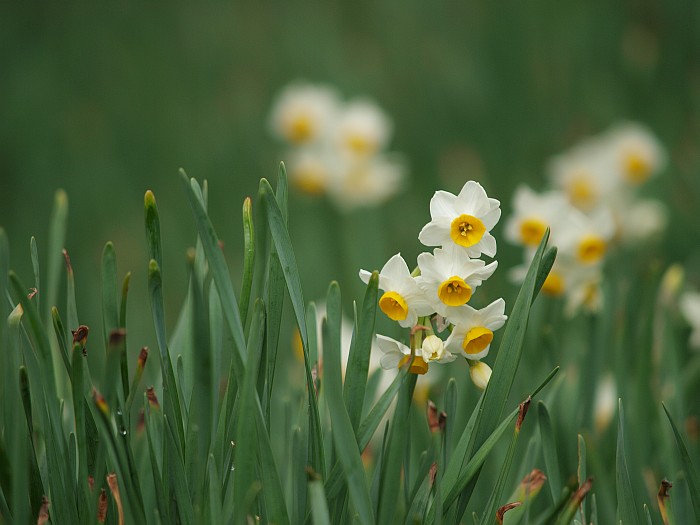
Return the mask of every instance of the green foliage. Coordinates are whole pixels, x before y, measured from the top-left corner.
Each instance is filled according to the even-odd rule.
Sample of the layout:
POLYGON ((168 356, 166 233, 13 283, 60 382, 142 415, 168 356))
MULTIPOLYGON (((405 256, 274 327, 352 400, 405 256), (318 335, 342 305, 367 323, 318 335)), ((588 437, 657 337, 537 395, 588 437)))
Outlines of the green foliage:
MULTIPOLYGON (((643 418, 659 421, 659 407, 634 406, 625 420, 620 403, 616 449, 606 428, 591 428, 592 416, 572 410, 572 392, 593 400, 597 377, 587 386, 570 380, 576 358, 563 359, 566 377, 539 355, 552 334, 536 298, 557 254, 545 236, 534 256, 500 342, 490 382, 480 397, 472 384, 458 378, 429 393, 445 410, 441 424, 428 427, 418 396, 421 379, 402 368, 390 384, 374 396, 370 359, 377 315, 378 273, 371 274, 361 307, 353 308, 352 339, 345 364, 342 350, 343 302, 337 281, 328 286, 325 317, 317 322, 315 305, 304 302, 298 264, 288 230, 286 173, 281 167, 276 190, 263 178, 256 201, 244 201, 241 295, 236 294, 229 265, 207 210, 207 187, 181 173, 179 178, 197 228, 196 248, 187 253, 189 292, 174 331, 168 331, 164 293, 164 255, 159 211, 152 191, 144 199, 147 257, 143 270, 147 277, 157 358, 144 347, 133 362, 129 328, 145 319, 126 319, 131 273, 118 283, 117 246, 106 242, 101 263, 102 330, 80 326, 72 265, 65 256, 66 299, 60 297, 58 278, 52 269, 61 256, 68 202, 63 193, 57 195, 51 230, 48 277, 41 280, 41 253, 35 238, 30 243, 31 270, 38 296, 10 269, 8 241, 0 229, 0 424, 0 522, 33 523, 47 507, 51 523, 145 523, 308 523, 482 523, 532 524, 609 523, 613 514, 621 523, 678 523, 700 507, 693 446, 688 446, 665 405, 673 436, 660 432, 654 437, 665 451, 680 450, 680 462, 661 464, 670 476, 683 471, 669 504, 658 508, 640 478, 646 445, 632 432, 643 418), (303 358, 295 358, 288 344, 297 329, 303 358), (530 403, 540 395, 534 415, 526 416, 530 403), (142 377, 158 379, 144 391, 142 377)), ((591 339, 622 330, 619 326, 589 323, 591 339)), ((619 374, 620 391, 634 399, 634 385, 619 374)), ((559 337, 570 342, 578 327, 570 324, 559 337)), ((662 315, 663 334, 671 341, 669 319, 662 315)))

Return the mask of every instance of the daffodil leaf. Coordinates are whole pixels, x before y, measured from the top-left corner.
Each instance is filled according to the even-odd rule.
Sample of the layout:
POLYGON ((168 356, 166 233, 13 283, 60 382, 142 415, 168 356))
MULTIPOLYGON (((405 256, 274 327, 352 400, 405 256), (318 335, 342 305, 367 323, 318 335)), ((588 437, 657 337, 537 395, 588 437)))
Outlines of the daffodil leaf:
POLYGON ((547 475, 548 483, 553 501, 556 501, 560 493, 562 487, 556 445, 553 427, 549 413, 545 404, 543 401, 538 401, 537 406, 539 430, 542 444, 542 448, 547 475))
POLYGON ((304 360, 308 394, 310 407, 312 459, 314 469, 321 474, 325 474, 325 457, 318 405, 309 356, 304 304, 298 268, 284 218, 271 187, 266 179, 261 179, 260 186, 260 191, 264 205, 271 236, 273 240, 287 284, 288 290, 301 338, 304 351, 304 360))
POLYGON ((624 525, 639 525, 640 521, 638 513, 636 501, 630 478, 625 451, 624 426, 624 415, 622 402, 620 399, 619 404, 619 420, 617 442, 616 467, 617 512, 617 520, 624 525))
POLYGON ((671 426, 678 449, 681 455, 683 469, 686 474, 690 494, 694 512, 696 519, 700 519, 700 477, 695 467, 692 462, 690 455, 683 439, 665 404, 661 403, 671 426))
POLYGON ((374 524, 374 519, 367 480, 349 415, 343 401, 340 354, 340 328, 341 322, 340 291, 337 283, 333 282, 329 287, 327 299, 328 304, 326 330, 328 346, 324 346, 324 370, 326 375, 325 386, 329 411, 333 429, 332 434, 336 452, 343 469, 343 473, 347 483, 352 505, 357 513, 360 523, 367 524, 374 524))

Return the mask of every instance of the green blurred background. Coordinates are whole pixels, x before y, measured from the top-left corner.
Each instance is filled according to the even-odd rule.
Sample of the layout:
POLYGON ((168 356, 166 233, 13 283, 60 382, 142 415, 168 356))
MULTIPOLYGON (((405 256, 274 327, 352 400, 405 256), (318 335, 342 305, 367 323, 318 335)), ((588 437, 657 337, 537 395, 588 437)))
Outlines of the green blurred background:
MULTIPOLYGON (((36 234, 44 261, 49 214, 55 188, 64 188, 70 197, 68 247, 76 273, 81 322, 99 327, 99 262, 104 241, 114 241, 121 275, 133 271, 130 311, 131 344, 153 343, 146 293, 146 261, 142 209, 144 191, 152 188, 158 200, 165 239, 165 290, 171 327, 187 289, 185 251, 196 239, 193 222, 177 179, 178 167, 210 183, 210 210, 237 282, 241 266, 241 204, 246 195, 256 195, 259 177, 274 178, 285 150, 271 138, 266 120, 276 93, 290 81, 301 79, 335 85, 344 97, 373 96, 394 120, 395 134, 390 148, 405 155, 411 170, 408 190, 383 208, 340 215, 325 201, 292 194, 291 231, 297 250, 307 300, 322 297, 331 278, 340 280, 346 302, 364 290, 355 273, 360 268, 379 268, 388 257, 400 250, 411 264, 420 250, 416 233, 429 218, 427 202, 436 188, 457 191, 467 179, 480 180, 507 212, 513 188, 521 180, 542 189, 546 159, 584 136, 599 132, 620 119, 635 119, 652 127, 670 151, 670 167, 645 190, 672 205, 672 225, 657 256, 663 261, 697 262, 700 233, 697 218, 700 163, 700 3, 693 0, 657 1, 642 0, 561 2, 556 0, 439 2, 353 1, 349 2, 253 2, 163 5, 128 2, 119 5, 2 3, 0 11, 0 220, 12 241, 12 265, 30 283, 29 235, 36 234)), ((490 280, 481 296, 488 300, 501 293, 511 305, 516 289, 505 280, 506 269, 520 260, 520 250, 499 242, 500 279, 490 280)))

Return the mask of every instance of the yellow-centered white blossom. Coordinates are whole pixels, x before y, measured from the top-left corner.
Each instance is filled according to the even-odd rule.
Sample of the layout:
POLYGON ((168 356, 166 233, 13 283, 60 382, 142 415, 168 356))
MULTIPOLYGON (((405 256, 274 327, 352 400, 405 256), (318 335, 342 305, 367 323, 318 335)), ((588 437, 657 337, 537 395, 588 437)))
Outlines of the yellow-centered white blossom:
MULTIPOLYGON (((379 307, 389 318, 398 322, 403 327, 412 327, 417 323, 418 317, 432 314, 433 310, 408 268, 400 254, 396 254, 385 264, 379 274, 379 288, 384 291, 379 300, 379 307)), ((359 275, 363 282, 368 283, 372 273, 361 269, 359 275)))
POLYGON ((437 335, 429 335, 424 338, 422 343, 421 352, 423 359, 426 363, 430 363, 434 362, 439 363, 446 363, 454 361, 457 356, 447 351, 443 342, 437 335))
POLYGON ((380 360, 381 367, 388 370, 400 368, 406 365, 410 362, 409 369, 409 373, 420 374, 425 374, 428 370, 428 364, 424 359, 420 352, 413 356, 409 347, 391 338, 377 334, 375 339, 377 345, 383 354, 380 360))
POLYGON ((561 258, 569 257, 584 265, 597 264, 603 260, 609 244, 612 239, 616 229, 615 219, 608 208, 598 208, 587 215, 572 209, 558 227, 552 230, 551 242, 559 248, 559 254, 561 258))
POLYGON ((418 264, 421 274, 416 280, 436 312, 444 316, 449 316, 450 309, 464 305, 468 302, 478 286, 492 275, 497 267, 497 260, 487 265, 481 259, 470 259, 460 247, 448 246, 444 248, 436 248, 433 254, 425 252, 420 254, 417 259, 418 264))
POLYGON ((523 184, 516 188, 513 200, 513 213, 508 219, 505 226, 505 238, 515 244, 531 247, 538 246, 547 228, 551 228, 565 218, 570 206, 565 195, 560 191, 550 191, 539 194, 523 184))
POLYGON ((586 140, 575 147, 553 158, 549 164, 549 174, 554 187, 563 191, 571 203, 580 210, 589 211, 593 209, 617 189, 619 179, 611 162, 609 152, 604 142, 598 138, 586 140))
POLYGON ((479 257, 482 253, 491 257, 495 256, 497 248, 495 239, 490 232, 500 218, 501 213, 499 201, 488 197, 482 186, 474 181, 468 181, 457 196, 441 189, 435 193, 430 202, 431 221, 423 227, 419 235, 420 242, 427 246, 459 246, 467 256, 474 258, 479 257))
POLYGON ((335 159, 335 166, 326 191, 330 197, 341 210, 346 211, 359 207, 380 205, 402 189, 406 174, 404 162, 397 155, 375 155, 371 157, 360 159, 343 155, 335 159))
POLYGON ((604 134, 603 138, 606 142, 616 168, 622 180, 627 184, 637 186, 645 182, 651 177, 659 173, 666 163, 666 157, 663 147, 650 130, 640 124, 628 122, 616 126, 604 134))
POLYGON ((488 354, 494 331, 502 327, 507 319, 505 313, 505 301, 499 298, 481 310, 477 310, 467 305, 453 311, 448 319, 454 324, 454 329, 445 343, 448 351, 462 355, 470 360, 480 360, 488 354))
POLYGON ((359 158, 366 158, 375 154, 385 147, 389 140, 391 133, 391 123, 387 115, 372 101, 365 99, 361 99, 347 103, 338 116, 335 133, 338 145, 346 153, 359 158))
POLYGON ((318 141, 332 131, 330 127, 336 118, 338 104, 336 92, 329 87, 303 83, 295 83, 289 85, 282 90, 275 101, 270 118, 270 125, 275 135, 291 144, 298 145, 307 145, 318 141))

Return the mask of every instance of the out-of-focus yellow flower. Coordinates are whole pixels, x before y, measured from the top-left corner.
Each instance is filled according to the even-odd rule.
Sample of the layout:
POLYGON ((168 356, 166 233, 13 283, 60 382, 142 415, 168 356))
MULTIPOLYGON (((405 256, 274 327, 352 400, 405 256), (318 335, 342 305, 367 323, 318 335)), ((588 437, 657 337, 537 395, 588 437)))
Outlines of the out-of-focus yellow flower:
POLYGON ((367 99, 362 99, 349 102, 339 113, 335 132, 337 142, 342 150, 355 157, 365 158, 373 155, 385 147, 389 140, 391 133, 391 123, 385 113, 373 102, 367 99))
POLYGON ((663 148, 656 137, 645 127, 639 124, 629 122, 618 125, 611 129, 603 136, 621 178, 625 183, 636 186, 645 182, 651 177, 659 173, 666 163, 666 156, 663 148))
POLYGON ((513 199, 513 212, 506 223, 505 228, 505 238, 514 244, 534 247, 538 246, 547 228, 556 224, 565 219, 569 209, 569 204, 564 194, 559 191, 550 191, 540 194, 535 192, 525 185, 520 185, 516 190, 513 199))
POLYGON ((336 92, 329 87, 303 83, 295 83, 284 88, 278 97, 271 112, 270 123, 273 133, 291 144, 300 145, 307 145, 318 141, 330 132, 330 127, 337 113, 338 104, 336 92))

